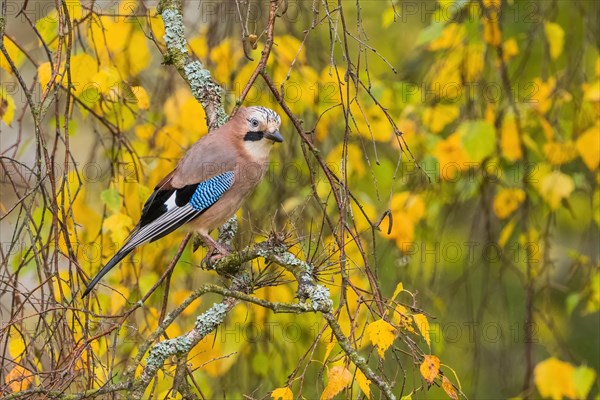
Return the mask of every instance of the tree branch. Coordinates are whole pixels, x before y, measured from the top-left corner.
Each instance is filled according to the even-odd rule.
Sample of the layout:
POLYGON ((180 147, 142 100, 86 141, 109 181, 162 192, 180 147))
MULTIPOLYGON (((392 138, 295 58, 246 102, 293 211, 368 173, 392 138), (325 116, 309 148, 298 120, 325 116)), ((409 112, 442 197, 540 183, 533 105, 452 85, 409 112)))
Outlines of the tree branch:
POLYGON ((184 30, 182 10, 182 2, 177 0, 161 0, 156 10, 161 14, 165 28, 164 40, 167 48, 166 63, 174 65, 177 70, 191 88, 193 96, 199 101, 205 111, 207 124, 209 131, 213 130, 224 124, 229 119, 222 105, 222 98, 223 88, 212 79, 210 71, 198 60, 191 60, 188 53, 184 30))

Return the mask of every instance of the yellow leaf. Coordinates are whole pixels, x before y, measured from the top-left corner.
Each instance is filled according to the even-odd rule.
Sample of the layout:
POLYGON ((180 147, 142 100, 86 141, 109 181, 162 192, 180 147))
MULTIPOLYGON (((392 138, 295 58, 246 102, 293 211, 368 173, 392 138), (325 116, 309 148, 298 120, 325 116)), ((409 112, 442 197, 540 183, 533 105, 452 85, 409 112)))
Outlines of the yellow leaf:
POLYGON ((439 374, 440 362, 439 358, 435 356, 431 355, 425 355, 422 363, 420 366, 420 370, 421 374, 426 381, 430 384, 435 380, 439 374))
POLYGON ((161 16, 157 14, 155 6, 148 9, 148 15, 152 16, 148 19, 152 33, 154 39, 158 41, 162 41, 165 33, 164 23, 161 16))
MULTIPOLYGON (((92 79, 93 85, 100 93, 105 94, 114 93, 118 93, 122 79, 119 71, 114 67, 103 67, 94 75, 92 79)), ((86 85, 89 87, 92 85, 86 85)))
POLYGON ((385 28, 389 27, 395 20, 395 15, 394 8, 390 6, 383 12, 382 19, 382 27, 385 28))
POLYGON ((561 400, 564 396, 571 399, 576 399, 576 392, 573 386, 572 377, 575 368, 569 363, 561 361, 553 357, 551 357, 537 364, 534 370, 534 381, 541 396, 545 398, 549 397, 555 400, 561 400))
POLYGON ((484 15, 484 41, 492 46, 497 47, 501 44, 501 34, 499 24, 500 19, 498 16, 498 12, 500 9, 500 5, 499 1, 495 0, 484 0, 483 3, 486 9, 484 15))
POLYGON ((414 329, 412 326, 412 320, 408 311, 405 307, 399 304, 396 307, 392 313, 392 319, 400 328, 409 332, 414 333, 414 329))
MULTIPOLYGON (((148 47, 148 43, 145 34, 142 30, 136 29, 137 25, 133 23, 127 18, 115 18, 107 16, 103 16, 99 17, 95 16, 89 25, 86 34, 88 43, 96 50, 96 55, 99 60, 102 67, 114 67, 121 73, 126 76, 134 76, 146 68, 149 64, 151 56, 148 47)), ((126 16, 132 12, 130 8, 134 5, 129 2, 120 3, 120 7, 124 10, 126 16)))
POLYGON ((549 44, 551 58, 555 59, 559 57, 563 50, 564 42, 564 31, 560 25, 556 23, 549 22, 545 22, 544 27, 546 38, 549 44))
POLYGON ((8 347, 9 353, 15 362, 19 362, 22 357, 26 347, 23 338, 20 334, 15 334, 9 341, 8 347))
MULTIPOLYGON (((362 136, 369 141, 373 140, 378 141, 385 142, 389 141, 393 133, 385 114, 375 105, 367 107, 363 105, 361 109, 357 101, 350 104, 350 112, 354 116, 352 124, 355 125, 356 131, 362 136)), ((318 77, 314 76, 313 80, 307 79, 308 82, 317 81, 318 77)), ((303 100, 307 103, 312 101, 309 97, 303 100)), ((382 97, 390 94, 384 90, 382 97)), ((302 79, 298 77, 297 80, 302 79)))
POLYGON ((5 91, 4 87, 0 87, 0 118, 6 125, 10 125, 14 117, 15 105, 14 99, 5 91))
POLYGON ((34 382, 34 377, 32 373, 28 370, 22 366, 17 364, 13 368, 5 377, 5 382, 9 388, 11 392, 16 393, 27 390, 34 382))
POLYGON ((543 114, 544 114, 551 108, 552 103, 557 97, 553 94, 555 87, 556 83, 556 79, 553 77, 549 77, 547 81, 543 81, 539 78, 535 78, 533 81, 533 87, 537 89, 531 94, 530 99, 530 103, 533 108, 543 114))
POLYGON ((573 160, 577 155, 577 150, 575 145, 572 141, 568 141, 561 143, 552 141, 544 144, 543 149, 545 155, 550 164, 558 166, 569 162, 573 160))
POLYGON ((432 107, 428 107, 423 111, 422 120, 424 125, 433 133, 438 133, 442 131, 444 127, 455 120, 459 116, 460 110, 458 106, 454 105, 439 104, 432 107))
POLYGON ((377 212, 374 206, 367 202, 366 199, 361 202, 362 210, 354 201, 351 205, 352 216, 357 228, 358 232, 363 232, 371 229, 371 225, 368 221, 376 221, 377 217, 377 212), (369 220, 364 216, 365 213, 369 220))
POLYGON ((62 302, 64 299, 68 299, 72 298, 71 289, 68 283, 70 280, 70 276, 68 271, 60 271, 57 277, 56 275, 52 277, 52 282, 55 301, 58 303, 62 302))
POLYGON ((403 283, 401 282, 399 282, 397 285, 395 290, 390 300, 392 300, 393 301, 403 290, 404 292, 403 283))
POLYGON ((497 17, 492 18, 486 18, 484 22, 484 41, 492 46, 497 47, 501 44, 501 33, 499 25, 499 21, 497 17))
POLYGON ((560 205, 562 200, 568 198, 571 193, 574 189, 574 183, 571 177, 558 171, 554 171, 541 179, 539 187, 540 193, 546 202, 550 205, 551 209, 556 210, 560 205))
POLYGON ((372 343, 376 346, 378 353, 381 358, 384 358, 384 354, 386 350, 390 347, 393 342, 395 338, 395 328, 385 320, 381 319, 382 320, 375 321, 371 323, 366 327, 365 332, 366 335, 372 343))
POLYGON ((213 48, 211 49, 209 58, 215 65, 212 72, 216 81, 223 84, 229 83, 231 74, 243 56, 243 52, 240 46, 236 44, 234 45, 231 38, 226 38, 213 48))
POLYGON ((518 43, 517 42, 514 38, 510 38, 503 43, 503 61, 507 61, 518 55, 519 51, 518 43))
POLYGON ((394 195, 390 203, 390 208, 392 211, 392 218, 394 222, 389 237, 396 240, 396 245, 402 250, 411 244, 414 238, 415 225, 425 216, 425 203, 420 195, 406 191, 394 195))
POLYGON ((411 218, 407 212, 403 210, 399 211, 393 212, 393 224, 391 232, 389 237, 396 240, 396 244, 401 251, 407 251, 411 245, 414 239, 415 222, 411 218))
POLYGON ((346 153, 346 160, 343 160, 344 144, 340 143, 330 151, 327 157, 327 162, 334 171, 339 176, 343 175, 343 166, 345 165, 348 175, 355 173, 359 176, 364 176, 366 169, 363 159, 363 152, 357 145, 348 143, 346 153))
MULTIPOLYGON (((135 133, 137 137, 143 141, 149 141, 150 139, 156 131, 157 128, 151 124, 149 123, 145 123, 147 124, 142 124, 136 125, 135 129, 135 133)), ((142 202, 144 201, 143 199, 142 202)))
POLYGON ((69 19, 73 21, 75 20, 79 20, 81 19, 83 15, 83 11, 80 0, 67 0, 64 2, 69 12, 69 19))
POLYGON ((104 221, 103 225, 103 229, 109 231, 111 235, 111 240, 118 244, 122 244, 127 236, 129 231, 133 227, 133 222, 131 218, 127 215, 121 213, 117 213, 109 217, 104 221))
POLYGON ((525 198, 525 193, 522 189, 518 188, 509 188, 505 189, 501 189, 496 195, 494 199, 493 206, 494 212, 499 219, 504 219, 511 215, 519 206, 525 198))
POLYGON ((370 386, 371 381, 367 379, 363 372, 359 369, 357 367, 356 374, 356 380, 361 390, 369 400, 370 400, 370 386))
POLYGON ((49 83, 52 75, 52 71, 50 62, 46 62, 41 64, 40 64, 37 71, 38 77, 42 90, 43 91, 45 91, 49 83))
POLYGON ((424 200, 420 195, 412 193, 408 191, 404 191, 393 196, 390 203, 390 208, 393 213, 405 212, 407 216, 413 223, 417 223, 424 217, 426 209, 424 200))
POLYGON ((113 56, 118 70, 122 72, 125 71, 127 76, 135 76, 148 67, 151 59, 151 54, 148 47, 148 43, 144 32, 140 31, 135 31, 131 36, 124 52, 118 52, 113 56))
MULTIPOLYGON (((127 305, 127 301, 130 292, 128 288, 122 285, 117 284, 113 287, 113 291, 110 296, 111 296, 110 301, 110 306, 111 314, 115 315, 127 305)), ((173 324, 170 326, 177 326, 173 324)), ((176 336, 169 336, 174 338, 176 336)))
POLYGON ((144 110, 149 108, 149 97, 145 89, 141 86, 134 86, 131 88, 137 100, 137 104, 140 109, 144 109, 144 110))
POLYGON ((590 84, 586 83, 582 85, 582 87, 584 91, 584 98, 585 100, 593 103, 596 102, 600 102, 600 80, 597 80, 590 84))
POLYGON ((322 400, 327 400, 331 399, 349 385, 352 381, 352 374, 346 368, 339 366, 334 366, 329 370, 328 375, 328 381, 327 385, 322 394, 320 398, 322 400))
POLYGON ((451 181, 456 179, 459 175, 461 171, 467 169, 469 161, 468 155, 463 145, 459 132, 457 132, 452 134, 444 140, 438 142, 435 147, 433 153, 439 162, 440 178, 451 181))
MULTIPOLYGON (((174 306, 178 306, 185 300, 189 297, 192 292, 188 290, 177 290, 172 296, 174 306)), ((195 315, 199 305, 201 304, 201 298, 199 298, 194 302, 182 312, 182 315, 187 316, 191 315, 195 315)))
POLYGON ((429 323, 426 316, 422 314, 414 314, 413 317, 414 321, 426 342, 430 347, 429 323))
POLYGON ((193 54, 198 58, 204 60, 208 53, 208 47, 206 41, 206 35, 201 35, 193 38, 188 41, 188 44, 193 54))
POLYGON ((454 387, 450 381, 445 375, 442 380, 442 387, 446 393, 450 398, 454 400, 458 400, 458 395, 454 387))
MULTIPOLYGON (((442 106, 453 106, 459 104, 456 102, 457 96, 460 96, 459 90, 452 89, 457 83, 461 81, 461 71, 465 68, 464 51, 460 47, 448 52, 447 56, 441 57, 435 62, 431 70, 436 72, 435 78, 428 85, 430 93, 439 93, 441 98, 450 98, 453 104, 446 104, 440 103, 435 107, 442 106), (445 87, 450 89, 440 91, 440 87, 445 87)), ((427 92, 427 88, 423 88, 421 96, 425 96, 427 92)), ((436 133, 433 129, 432 132, 436 133)), ((415 99, 418 97, 412 97, 415 99)))
MULTIPOLYGON (((186 132, 174 140, 174 144, 179 148, 179 152, 183 151, 181 146, 186 147, 186 143, 181 140, 186 140, 191 143, 190 139, 198 140, 196 138, 208 132, 204 124, 196 122, 202 120, 205 116, 204 110, 197 100, 193 97, 188 89, 181 88, 171 95, 164 104, 163 110, 167 118, 168 123, 180 128, 186 132), (194 137, 190 137, 188 133, 192 133, 194 137)), ((167 136, 171 137, 173 135, 169 134, 167 136)))
POLYGON ((522 158, 521 143, 518 134, 516 122, 514 115, 509 115, 502 121, 500 147, 503 156, 506 160, 514 162, 522 158))
POLYGON ((428 50, 433 51, 459 46, 463 41, 465 32, 465 28, 463 24, 449 23, 444 29, 440 37, 430 42, 428 46, 428 50))
POLYGON ((483 45, 479 44, 470 44, 465 50, 463 59, 462 64, 465 72, 466 78, 468 82, 472 82, 478 79, 479 76, 483 69, 484 63, 483 56, 484 58, 484 50, 483 45))
MULTIPOLYGON (((70 57, 71 71, 71 82, 75 88, 74 93, 80 93, 91 84, 95 84, 94 79, 95 76, 98 71, 98 65, 96 59, 85 53, 84 53, 70 57)), ((67 85, 66 73, 63 81, 63 85, 67 85)))
POLYGON ((276 47, 274 45, 274 50, 278 56, 277 61, 285 66, 286 71, 294 59, 301 64, 306 61, 305 48, 300 40, 291 35, 282 35, 275 38, 276 47))
POLYGON ((108 16, 100 16, 92 15, 93 21, 87 25, 88 29, 86 33, 88 43, 96 50, 98 56, 104 65, 110 65, 110 60, 109 53, 116 54, 126 48, 129 45, 132 29, 137 25, 132 23, 126 18, 116 18, 108 16))
POLYGON ((325 363, 329 357, 333 348, 337 343, 337 341, 333 341, 328 343, 327 342, 325 355, 323 359, 323 363, 325 363))
POLYGON ((496 117, 496 113, 495 108, 493 103, 488 103, 486 106, 484 117, 485 122, 486 122, 492 125, 494 124, 496 117))
POLYGON ((273 400, 293 400, 293 394, 292 390, 288 387, 287 386, 282 388, 278 388, 272 391, 271 396, 273 400))
MULTIPOLYGON (((8 54, 10 58, 16 67, 20 67, 26 56, 8 36, 3 36, 3 43, 8 54)), ((5 69, 8 73, 13 74, 12 69, 8 61, 2 52, 0 52, 0 68, 5 69)))
POLYGON ((587 167, 592 171, 596 170, 600 162, 600 124, 596 124, 596 125, 582 133, 576 140, 576 147, 582 159, 587 167))

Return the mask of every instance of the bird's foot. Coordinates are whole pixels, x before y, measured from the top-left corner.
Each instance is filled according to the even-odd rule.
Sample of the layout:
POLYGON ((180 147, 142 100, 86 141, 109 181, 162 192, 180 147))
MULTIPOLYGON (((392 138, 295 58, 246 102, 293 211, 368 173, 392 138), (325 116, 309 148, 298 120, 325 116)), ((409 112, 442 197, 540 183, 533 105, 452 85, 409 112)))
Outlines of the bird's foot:
POLYGON ((231 253, 232 249, 227 245, 220 243, 215 242, 213 247, 209 249, 206 255, 201 262, 201 267, 205 269, 212 269, 211 267, 220 259, 227 256, 231 253))

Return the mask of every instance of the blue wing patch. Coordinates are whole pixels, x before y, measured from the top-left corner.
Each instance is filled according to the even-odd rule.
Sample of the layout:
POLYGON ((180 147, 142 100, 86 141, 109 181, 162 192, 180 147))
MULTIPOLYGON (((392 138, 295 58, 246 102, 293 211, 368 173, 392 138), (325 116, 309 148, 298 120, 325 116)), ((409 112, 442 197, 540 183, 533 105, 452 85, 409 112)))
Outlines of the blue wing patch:
POLYGON ((189 202, 189 203, 196 211, 201 211, 211 206, 221 198, 225 192, 231 188, 234 178, 234 172, 230 171, 216 176, 198 184, 189 202))
POLYGON ((148 241, 152 242, 170 233, 185 223, 193 220, 218 201, 226 191, 230 189, 234 180, 234 172, 229 171, 194 185, 189 185, 179 189, 156 190, 144 205, 142 216, 139 223, 125 244, 102 269, 88 285, 83 295, 87 295, 97 282, 112 268, 136 247, 141 244, 148 241))

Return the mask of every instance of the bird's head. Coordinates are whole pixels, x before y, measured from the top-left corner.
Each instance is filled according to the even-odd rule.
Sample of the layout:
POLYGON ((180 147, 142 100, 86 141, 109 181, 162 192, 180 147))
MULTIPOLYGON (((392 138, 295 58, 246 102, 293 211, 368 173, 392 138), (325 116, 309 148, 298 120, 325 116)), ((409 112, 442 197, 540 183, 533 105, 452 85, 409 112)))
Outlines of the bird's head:
POLYGON ((278 129, 281 123, 281 119, 277 113, 270 109, 259 106, 255 106, 242 109, 238 113, 243 120, 242 125, 244 126, 243 133, 243 141, 246 148, 250 153, 265 152, 270 150, 274 142, 283 142, 283 138, 278 129))

